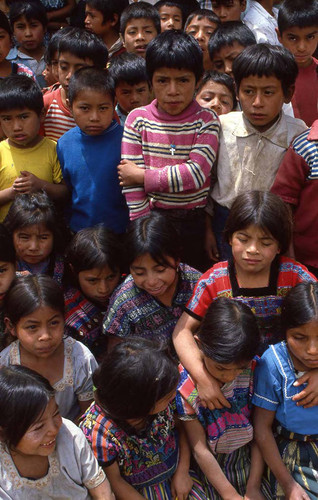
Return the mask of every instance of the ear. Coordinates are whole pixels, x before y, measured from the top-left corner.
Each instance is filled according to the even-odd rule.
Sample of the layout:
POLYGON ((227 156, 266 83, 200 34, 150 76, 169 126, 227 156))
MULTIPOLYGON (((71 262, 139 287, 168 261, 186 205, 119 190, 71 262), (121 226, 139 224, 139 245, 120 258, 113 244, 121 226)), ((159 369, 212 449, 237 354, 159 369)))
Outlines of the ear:
POLYGON ((285 96, 284 97, 284 101, 287 105, 290 102, 293 96, 295 89, 295 85, 296 84, 292 85, 288 88, 285 96))
POLYGON ((241 0, 240 5, 241 12, 244 12, 246 9, 246 0, 241 0))
POLYGON ((71 113, 73 117, 73 113, 72 108, 70 104, 69 98, 66 98, 66 103, 71 112, 71 113))
POLYGON ((40 113, 39 117, 40 119, 40 123, 43 124, 44 122, 45 117, 46 113, 44 108, 43 108, 40 113))
POLYGON ((123 35, 120 33, 120 35, 119 35, 123 45, 123 47, 125 47, 125 43, 123 35))
POLYGON ((113 17, 110 24, 113 28, 118 22, 119 18, 119 17, 117 13, 113 13, 113 17))
POLYGON ((282 42, 282 39, 281 34, 278 28, 275 28, 275 30, 279 41, 283 46, 282 42))
POLYGON ((5 325, 7 330, 8 330, 11 335, 16 337, 15 327, 14 326, 11 321, 8 317, 5 317, 4 320, 5 325))

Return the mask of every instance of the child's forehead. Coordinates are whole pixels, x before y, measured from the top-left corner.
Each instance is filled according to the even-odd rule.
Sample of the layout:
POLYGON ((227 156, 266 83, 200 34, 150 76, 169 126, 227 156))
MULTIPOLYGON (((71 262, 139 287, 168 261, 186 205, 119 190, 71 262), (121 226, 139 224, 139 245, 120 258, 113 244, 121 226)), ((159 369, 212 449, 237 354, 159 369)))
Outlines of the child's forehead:
POLYGON ((171 78, 175 78, 182 77, 186 75, 191 75, 195 76, 194 72, 191 70, 187 68, 164 67, 163 67, 160 67, 155 70, 153 74, 153 77, 163 76, 171 78))
POLYGON ((153 19, 149 18, 139 17, 141 18, 130 18, 127 22, 125 30, 135 27, 138 28, 145 28, 150 27, 156 29, 155 26, 153 19))
POLYGON ((200 93, 204 91, 208 91, 218 93, 227 96, 231 96, 232 99, 232 94, 228 87, 224 84, 220 82, 217 82, 211 79, 206 82, 203 85, 200 91, 200 93))
POLYGON ((280 79, 274 74, 268 75, 262 75, 252 74, 242 78, 240 85, 240 89, 243 86, 248 86, 260 88, 274 87, 278 87, 282 90, 282 83, 280 79))
POLYGON ((36 22, 34 23, 38 23, 42 24, 40 20, 34 17, 28 17, 24 15, 21 15, 15 20, 13 24, 19 23, 30 24, 36 22))
POLYGON ((241 53, 246 47, 239 42, 235 40, 230 44, 226 44, 222 45, 218 51, 214 51, 212 59, 217 59, 229 57, 233 56, 235 57, 241 53))
POLYGON ((211 20, 207 17, 199 15, 197 15, 193 17, 193 18, 189 23, 187 26, 188 29, 191 26, 196 25, 212 27, 216 28, 217 26, 216 22, 215 22, 211 20))
POLYGON ((133 82, 133 83, 123 80, 119 80, 116 86, 116 89, 123 89, 125 88, 132 89, 136 87, 150 86, 147 80, 141 80, 138 82, 133 82))
POLYGON ((94 63, 92 59, 88 58, 81 57, 71 52, 67 51, 63 52, 59 52, 58 55, 58 59, 61 63, 61 61, 71 64, 75 64, 89 66, 94 66, 94 63))
POLYGON ((17 116, 25 114, 33 114, 38 116, 36 112, 33 109, 25 107, 21 107, 23 108, 16 108, 5 110, 0 110, 0 115, 3 116, 17 116))
POLYGON ((101 88, 100 89, 96 89, 91 87, 85 87, 78 91, 76 95, 73 100, 73 104, 77 101, 85 101, 96 104, 97 103, 104 103, 113 102, 113 100, 112 96, 110 92, 101 88))
POLYGON ((166 13, 168 14, 172 14, 177 15, 175 14, 182 16, 182 11, 180 7, 176 5, 162 5, 159 9, 160 14, 162 15, 166 13))

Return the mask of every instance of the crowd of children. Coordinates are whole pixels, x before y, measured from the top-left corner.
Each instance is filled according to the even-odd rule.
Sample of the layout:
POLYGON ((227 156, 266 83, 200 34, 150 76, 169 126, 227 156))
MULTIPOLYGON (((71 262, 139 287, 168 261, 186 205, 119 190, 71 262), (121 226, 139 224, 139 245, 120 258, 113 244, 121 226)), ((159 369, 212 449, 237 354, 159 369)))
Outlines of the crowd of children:
POLYGON ((318 177, 318 0, 158 0, 10 0, 0 3, 0 341, 0 499, 11 500, 73 499, 78 500, 313 500, 318 498, 318 218, 315 183, 318 177))

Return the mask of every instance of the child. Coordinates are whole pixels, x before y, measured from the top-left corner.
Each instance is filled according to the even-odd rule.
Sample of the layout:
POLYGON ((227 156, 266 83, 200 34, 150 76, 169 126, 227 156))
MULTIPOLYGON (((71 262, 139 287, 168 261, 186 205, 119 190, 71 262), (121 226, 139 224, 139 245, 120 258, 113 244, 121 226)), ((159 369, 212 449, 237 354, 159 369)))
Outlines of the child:
MULTIPOLYGON (((258 353, 262 353, 270 343, 280 339, 279 319, 282 300, 289 290, 299 282, 316 280, 305 267, 291 259, 279 255, 286 252, 290 243, 292 227, 288 208, 278 197, 270 193, 255 191, 240 195, 234 202, 225 229, 225 238, 232 247, 232 260, 216 264, 201 277, 188 304, 173 333, 174 346, 182 363, 197 383, 201 399, 216 401, 211 395, 211 384, 218 393, 222 406, 226 406, 226 401, 219 393, 218 387, 205 370, 200 354, 193 337, 199 326, 209 304, 219 297, 236 298, 249 306, 257 318, 261 336, 261 342, 258 348, 258 353)), ((218 403, 209 408, 219 408, 218 403)))
POLYGON ((117 233, 124 233, 128 222, 128 212, 124 197, 121 192, 117 176, 117 165, 120 160, 120 152, 123 129, 114 119, 114 93, 113 82, 105 70, 89 67, 77 71, 69 82, 69 103, 75 122, 77 126, 64 134, 58 141, 57 152, 65 181, 71 192, 71 204, 70 227, 73 232, 102 223, 108 228, 117 233))
POLYGON ((275 45, 279 44, 277 33, 277 24, 278 8, 274 6, 276 0, 249 0, 249 4, 244 17, 244 22, 253 32, 258 43, 269 43, 275 45))
POLYGON ((316 0, 285 0, 280 7, 278 18, 278 36, 279 40, 285 47, 291 51, 295 58, 299 71, 296 81, 295 91, 292 99, 292 103, 295 117, 300 118, 310 127, 317 117, 318 87, 317 69, 318 65, 318 61, 313 56, 317 48, 318 36, 318 4, 316 0))
POLYGON ((219 115, 228 113, 232 111, 236 108, 237 103, 234 82, 230 76, 224 73, 220 73, 215 71, 209 71, 204 73, 203 77, 199 84, 196 94, 196 100, 202 107, 210 109, 214 111, 219 115))
POLYGON ((0 224, 0 352, 7 344, 6 330, 4 320, 4 313, 3 306, 4 298, 15 277, 16 269, 16 257, 11 234, 9 232, 3 224, 0 224))
POLYGON ((43 119, 43 99, 41 91, 36 83, 28 77, 20 75, 13 75, 0 81, 0 124, 7 139, 0 143, 0 162, 1 166, 0 195, 0 220, 4 219, 12 202, 17 194, 26 193, 32 193, 43 190, 54 200, 64 200, 67 196, 67 189, 62 179, 62 175, 56 152, 56 144, 48 138, 43 138, 39 133, 40 126, 43 119))
POLYGON ((128 335, 134 335, 149 338, 171 345, 171 335, 178 319, 181 315, 184 306, 191 296, 195 285, 200 276, 199 272, 184 264, 180 264, 180 238, 171 221, 161 214, 154 213, 138 219, 131 224, 125 244, 127 258, 131 273, 113 294, 110 300, 108 312, 105 318, 103 328, 105 334, 109 335, 109 349, 128 335))
POLYGON ((5 323, 8 330, 18 339, 0 353, 0 365, 9 365, 14 364, 26 366, 34 370, 47 378, 56 391, 56 400, 62 416, 74 420, 85 411, 92 401, 93 395, 92 375, 97 367, 96 359, 83 344, 69 337, 64 337, 64 302, 63 293, 59 285, 46 275, 28 275, 17 279, 10 289, 5 298, 5 323))
POLYGON ((287 498, 308 499, 316 500, 318 493, 318 484, 317 480, 318 466, 317 448, 318 432, 318 410, 315 402, 309 397, 305 406, 296 402, 302 394, 308 391, 307 381, 317 372, 318 364, 318 334, 318 288, 317 283, 303 283, 296 286, 285 299, 282 310, 282 323, 285 334, 285 341, 272 346, 264 353, 256 370, 256 380, 253 401, 255 407, 255 437, 264 458, 269 468, 268 475, 272 490, 272 497, 279 500, 287 498))
POLYGON ((240 21, 242 13, 246 10, 246 0, 212 0, 211 5, 212 3, 212 9, 218 17, 222 23, 232 21, 240 21))
POLYGON ((85 28, 100 37, 106 45, 108 50, 109 59, 120 54, 125 51, 121 37, 119 35, 120 18, 123 11, 129 4, 128 0, 89 0, 86 2, 85 13, 85 28))
POLYGON ((148 105, 152 99, 152 95, 147 75, 145 60, 133 53, 124 53, 114 59, 111 64, 109 69, 109 73, 113 80, 115 85, 115 93, 117 104, 115 109, 120 121, 121 125, 124 126, 128 113, 136 108, 148 105))
MULTIPOLYGON (((272 46, 268 44, 256 44, 246 48, 234 61, 233 68, 237 94, 243 112, 235 112, 220 116, 221 125, 220 144, 217 167, 217 180, 210 192, 210 198, 207 208, 208 214, 213 217, 213 226, 218 248, 222 260, 228 257, 229 253, 222 245, 221 237, 228 212, 235 197, 242 193, 253 189, 264 190, 269 190, 273 182, 280 163, 288 147, 293 139, 307 127, 301 120, 285 115, 282 111, 283 103, 288 103, 291 99, 297 74, 297 66, 291 53, 281 46, 272 46)), ((210 252, 211 258, 216 258, 215 251, 210 252)), ((212 241, 212 236, 208 233, 208 238, 212 241)))
POLYGON ((47 87, 42 90, 43 94, 49 91, 54 91, 59 87, 58 78, 58 56, 59 42, 61 38, 69 31, 73 29, 71 26, 67 28, 61 29, 52 35, 47 46, 44 57, 46 65, 43 75, 46 81, 47 87))
POLYGON ((61 85, 58 89, 53 92, 45 94, 44 99, 44 103, 46 114, 44 121, 44 131, 46 136, 56 141, 66 132, 75 126, 75 122, 70 109, 67 103, 69 81, 74 72, 83 67, 90 66, 94 66, 100 69, 104 69, 107 63, 108 57, 107 47, 101 39, 92 33, 90 33, 83 29, 77 28, 69 29, 65 28, 59 42, 58 67, 58 79, 61 85))
POLYGON ((183 13, 182 6, 179 2, 164 0, 160 0, 154 4, 159 13, 160 17, 161 28, 161 32, 171 29, 180 30, 183 28, 183 13))
POLYGON ((211 68, 211 60, 209 54, 208 47, 208 43, 211 36, 218 27, 220 23, 219 19, 212 11, 205 9, 201 9, 194 12, 190 15, 186 21, 185 26, 185 32, 193 36, 198 42, 202 51, 203 55, 203 66, 205 71, 210 70, 211 68))
POLYGON ((42 74, 45 68, 44 51, 45 53, 44 38, 47 27, 47 18, 45 9, 41 2, 29 1, 13 2, 10 7, 10 12, 9 17, 15 39, 17 43, 17 47, 13 48, 7 57, 9 61, 23 64, 31 69, 36 76, 37 81, 42 89, 45 85, 45 81, 42 74))
POLYGON ((75 498, 79 500, 95 499, 114 500, 108 481, 98 464, 82 432, 71 421, 61 418, 54 396, 54 390, 46 379, 32 370, 19 366, 0 368, 0 386, 1 390, 0 417, 1 434, 0 453, 0 492, 1 498, 20 500, 28 498, 75 498))
POLYGON ((160 17, 156 8, 146 2, 142 1, 137 3, 133 3, 126 8, 121 15, 120 24, 120 31, 127 52, 132 52, 140 56, 145 57, 147 47, 150 41, 160 33, 160 17))
POLYGON ((176 498, 194 500, 208 499, 194 474, 189 474, 190 453, 183 433, 178 434, 171 402, 175 395, 179 376, 177 366, 167 350, 148 340, 139 338, 129 340, 115 347, 112 353, 106 356, 100 367, 94 374, 96 402, 91 405, 80 425, 92 447, 94 454, 106 473, 117 499, 127 499, 168 500, 176 498))
POLYGON ((218 145, 219 124, 214 113, 210 110, 202 109, 194 99, 195 88, 203 73, 202 52, 193 38, 188 34, 169 30, 159 35, 148 47, 146 59, 147 70, 156 98, 150 105, 131 112, 125 124, 122 146, 122 162, 118 167, 120 183, 123 187, 132 220, 148 213, 153 209, 161 211, 167 217, 171 217, 176 225, 183 240, 184 256, 183 261, 196 268, 205 268, 204 236, 205 232, 203 210, 206 202, 210 181, 211 168, 214 162, 218 145))
MULTIPOLYGON (((201 401, 193 380, 187 370, 180 365, 181 378, 178 388, 176 401, 179 418, 184 421, 186 433, 197 463, 204 475, 209 500, 224 499, 238 500, 242 498, 264 498, 260 493, 260 486, 263 469, 263 464, 258 450, 253 442, 253 430, 251 422, 251 399, 253 391, 253 369, 251 363, 258 349, 259 334, 255 318, 248 305, 223 297, 210 304, 195 339, 206 371, 215 379, 223 395, 231 404, 230 408, 221 408, 217 410, 209 410, 201 401)), ((267 484, 264 492, 269 489, 267 484)))
POLYGON ((102 321, 111 295, 120 281, 123 264, 121 256, 122 250, 118 237, 101 226, 81 230, 74 236, 66 252, 66 261, 71 277, 70 281, 72 286, 67 287, 64 295, 66 314, 66 333, 76 339, 84 343, 99 361, 106 349, 105 337, 102 333, 102 321))

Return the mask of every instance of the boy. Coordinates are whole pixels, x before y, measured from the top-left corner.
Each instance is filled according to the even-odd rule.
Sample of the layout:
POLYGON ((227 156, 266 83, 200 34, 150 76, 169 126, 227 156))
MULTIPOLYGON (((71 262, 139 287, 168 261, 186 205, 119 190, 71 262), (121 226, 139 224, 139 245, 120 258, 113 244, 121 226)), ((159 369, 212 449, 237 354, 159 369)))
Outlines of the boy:
MULTIPOLYGON (((220 116, 221 125, 220 146, 217 167, 217 180, 211 190, 207 213, 213 217, 213 225, 218 247, 222 260, 226 260, 229 256, 222 244, 222 233, 232 202, 237 195, 250 190, 269 190, 273 182, 280 163, 292 139, 306 129, 305 122, 282 113, 283 104, 291 100, 298 69, 293 57, 290 52, 280 46, 272 46, 268 44, 257 44, 246 48, 233 62, 233 71, 237 93, 243 112, 233 112, 220 116)), ((207 224, 207 244, 210 248, 210 257, 216 261, 218 256, 213 233, 207 224)))
POLYGON ((62 199, 67 197, 67 189, 62 180, 62 175, 56 152, 56 144, 52 141, 39 135, 40 124, 43 119, 43 99, 41 91, 36 83, 27 76, 13 75, 0 81, 0 124, 8 140, 0 142, 0 220, 2 221, 6 215, 11 203, 17 194, 45 190, 52 199, 62 199))
POLYGON ((114 59, 111 64, 109 70, 109 75, 113 78, 115 87, 115 94, 117 102, 116 108, 116 112, 120 120, 120 124, 124 126, 128 113, 138 107, 145 106, 150 103, 152 99, 152 95, 146 71, 146 64, 144 59, 132 53, 124 53, 114 59))
POLYGON ((182 6, 177 2, 170 1, 164 0, 160 0, 154 5, 158 11, 160 16, 161 28, 162 32, 166 30, 173 29, 181 30, 184 24, 182 6))
POLYGON ((8 60, 17 63, 23 64, 31 69, 36 76, 36 78, 41 88, 45 86, 45 80, 42 74, 45 68, 44 54, 45 50, 44 43, 44 37, 47 27, 47 20, 46 11, 42 3, 33 1, 27 1, 15 2, 11 4, 9 17, 14 36, 16 40, 18 47, 11 50, 7 57, 8 60))
POLYGON ((279 44, 277 33, 276 34, 277 26, 278 8, 273 6, 276 3, 275 0, 250 0, 248 8, 244 17, 244 22, 253 32, 258 43, 262 43, 266 42, 275 45, 279 44))
POLYGON ((195 88, 203 73, 203 63, 202 52, 196 41, 188 34, 169 30, 162 33, 149 44, 146 57, 147 70, 156 98, 152 103, 145 107, 131 112, 126 120, 122 148, 122 161, 118 168, 120 182, 124 189, 131 219, 137 218, 154 209, 162 212, 173 220, 181 235, 184 249, 183 261, 198 269, 205 267, 204 241, 204 218, 203 211, 209 190, 211 169, 215 159, 218 143, 219 123, 213 111, 201 108, 194 99, 195 88))
POLYGON ((316 69, 318 62, 313 56, 317 48, 318 36, 318 4, 317 0, 285 0, 281 5, 278 16, 278 36, 279 40, 294 56, 299 70, 292 102, 295 117, 301 118, 309 127, 317 117, 318 85, 318 81, 316 69))
POLYGON ((132 52, 140 56, 145 57, 147 47, 150 41, 157 36, 161 29, 160 24, 160 15, 156 8, 149 4, 143 1, 131 4, 122 12, 120 23, 120 31, 127 52, 132 52))
POLYGON ((211 5, 212 3, 212 9, 219 18, 222 23, 230 21, 241 21, 241 14, 245 11, 246 7, 246 0, 212 0, 211 5))
POLYGON ((80 28, 63 28, 64 35, 60 38, 58 51, 58 79, 61 86, 55 91, 45 94, 44 101, 46 112, 44 123, 44 131, 46 136, 57 141, 66 131, 75 126, 75 122, 67 103, 69 80, 76 70, 86 66, 94 66, 101 69, 105 68, 108 58, 108 53, 107 48, 103 41, 95 35, 80 28))
POLYGON ((88 67, 79 70, 73 75, 69 83, 69 104, 77 126, 64 134, 59 140, 57 146, 57 151, 65 181, 71 192, 71 206, 70 227, 72 231, 76 232, 83 228, 90 227, 100 223, 117 233, 124 233, 128 222, 128 210, 118 182, 116 167, 120 159, 120 152, 123 129, 113 118, 114 110, 114 92, 112 79, 108 76, 105 70, 88 67))
POLYGON ((85 10, 85 28, 102 38, 107 47, 110 58, 118 55, 125 51, 121 37, 119 35, 119 31, 120 17, 123 11, 129 4, 128 0, 87 0, 85 10))

